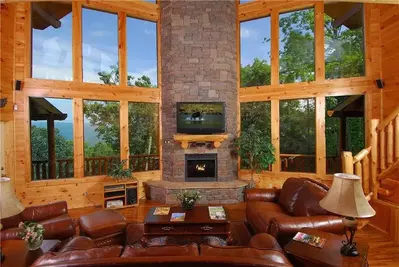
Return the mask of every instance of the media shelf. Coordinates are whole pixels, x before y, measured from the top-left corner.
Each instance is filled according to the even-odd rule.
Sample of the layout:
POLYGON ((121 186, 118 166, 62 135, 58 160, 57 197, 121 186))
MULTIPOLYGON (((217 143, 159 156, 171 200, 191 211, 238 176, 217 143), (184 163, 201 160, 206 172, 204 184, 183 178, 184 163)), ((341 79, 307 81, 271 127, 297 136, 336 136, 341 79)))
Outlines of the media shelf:
POLYGON ((103 195, 103 208, 110 208, 114 209, 138 206, 138 181, 134 180, 119 181, 109 180, 110 181, 103 182, 103 186, 104 190, 103 195), (110 206, 112 202, 114 205, 110 206))
POLYGON ((180 134, 175 134, 174 137, 174 141, 181 143, 181 148, 186 149, 189 147, 190 143, 195 143, 199 142, 206 143, 213 143, 214 148, 218 148, 220 147, 222 142, 226 140, 227 140, 228 136, 227 134, 220 134, 204 135, 200 135, 180 134))

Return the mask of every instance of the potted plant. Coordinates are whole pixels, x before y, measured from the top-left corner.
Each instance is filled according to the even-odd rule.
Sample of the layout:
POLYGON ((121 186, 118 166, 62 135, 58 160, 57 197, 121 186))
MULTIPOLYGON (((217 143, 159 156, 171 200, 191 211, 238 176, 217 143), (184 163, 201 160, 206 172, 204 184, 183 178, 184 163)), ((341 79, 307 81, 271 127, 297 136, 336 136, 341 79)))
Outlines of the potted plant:
POLYGON ((184 210, 188 210, 192 209, 195 204, 195 202, 201 198, 199 191, 191 190, 185 190, 177 194, 177 198, 181 203, 182 207, 184 210))
POLYGON ((275 162, 275 156, 274 154, 275 150, 271 142, 270 137, 266 135, 260 130, 256 128, 254 124, 249 126, 247 130, 243 131, 240 136, 236 138, 235 143, 236 152, 240 156, 242 161, 248 166, 251 171, 251 178, 249 188, 254 188, 256 184, 254 180, 254 172, 259 173, 263 170, 268 170, 270 165, 275 162))
POLYGON ((19 234, 21 238, 27 242, 29 246, 29 250, 37 250, 41 245, 43 241, 43 235, 45 230, 44 229, 42 225, 34 222, 30 222, 29 221, 25 222, 20 222, 18 227, 22 230, 19 234))
POLYGON ((125 168, 125 167, 127 160, 123 160, 113 165, 108 174, 109 176, 118 181, 121 181, 133 179, 132 172, 133 171, 129 168, 125 168))

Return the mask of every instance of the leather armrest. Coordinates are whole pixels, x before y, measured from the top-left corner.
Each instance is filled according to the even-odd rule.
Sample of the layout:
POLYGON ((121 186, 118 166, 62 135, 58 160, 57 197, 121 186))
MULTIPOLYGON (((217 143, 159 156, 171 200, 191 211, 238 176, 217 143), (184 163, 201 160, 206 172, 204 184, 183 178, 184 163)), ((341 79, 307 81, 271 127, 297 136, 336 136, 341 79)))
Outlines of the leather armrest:
POLYGON ((282 250, 280 246, 274 237, 269 234, 265 233, 259 233, 252 237, 249 243, 249 247, 261 249, 274 249, 279 251, 283 251, 282 250))
POLYGON ((22 212, 20 216, 22 221, 31 221, 38 222, 46 220, 60 216, 66 214, 68 214, 67 202, 65 201, 60 201, 56 202, 44 205, 34 206, 28 207, 22 212))
POLYGON ((246 201, 257 201, 272 202, 276 202, 280 193, 281 189, 272 188, 270 189, 249 189, 245 190, 245 194, 244 196, 246 201))
POLYGON ((4 230, 0 232, 0 239, 1 241, 6 240, 19 240, 22 238, 19 235, 19 234, 21 231, 21 229, 17 228, 10 228, 5 230, 4 230))
POLYGON ((280 242, 282 240, 286 240, 291 238, 298 232, 303 228, 310 228, 328 232, 341 235, 344 234, 344 226, 342 221, 342 217, 329 215, 321 216, 296 217, 286 216, 282 216, 276 217, 271 219, 270 224, 270 233, 278 240, 280 245, 285 242, 280 242))
POLYGON ((58 252, 63 252, 79 250, 88 250, 96 247, 95 243, 91 238, 83 236, 78 236, 73 238, 64 245, 58 252))

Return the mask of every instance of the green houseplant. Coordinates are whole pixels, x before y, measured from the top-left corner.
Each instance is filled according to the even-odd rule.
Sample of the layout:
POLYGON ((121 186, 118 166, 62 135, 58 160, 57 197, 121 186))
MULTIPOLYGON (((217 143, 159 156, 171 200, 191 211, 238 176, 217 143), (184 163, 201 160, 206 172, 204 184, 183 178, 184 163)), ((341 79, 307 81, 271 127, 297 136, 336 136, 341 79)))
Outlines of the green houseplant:
POLYGON ((255 188, 254 173, 259 173, 263 170, 268 170, 270 165, 275 162, 275 154, 274 156, 275 149, 271 143, 270 136, 268 136, 260 130, 256 128, 254 124, 252 124, 244 131, 242 131, 240 136, 236 138, 235 142, 235 146, 237 154, 241 157, 241 161, 247 165, 251 171, 251 178, 249 188, 255 188))
POLYGON ((108 174, 109 176, 118 181, 119 180, 128 180, 133 179, 132 172, 133 171, 129 168, 125 168, 125 167, 127 160, 123 160, 119 162, 115 164, 114 163, 108 174))
POLYGON ((201 197, 200 192, 195 190, 184 190, 177 194, 177 201, 178 199, 181 203, 182 207, 184 210, 188 210, 192 209, 198 199, 199 200, 201 197))
POLYGON ((20 222, 18 227, 22 230, 20 231, 19 235, 24 241, 28 243, 29 247, 29 250, 37 250, 41 245, 43 241, 44 227, 40 224, 33 222, 28 221, 26 222, 20 222))

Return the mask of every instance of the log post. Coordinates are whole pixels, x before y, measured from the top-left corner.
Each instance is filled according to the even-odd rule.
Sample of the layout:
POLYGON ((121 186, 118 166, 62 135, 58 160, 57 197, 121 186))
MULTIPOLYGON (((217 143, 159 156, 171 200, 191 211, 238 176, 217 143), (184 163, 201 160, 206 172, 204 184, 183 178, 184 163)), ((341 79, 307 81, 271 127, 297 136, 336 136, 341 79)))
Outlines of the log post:
POLYGON ((363 183, 363 189, 365 194, 369 194, 370 192, 370 171, 369 158, 367 155, 363 160, 362 164, 363 168, 362 174, 363 173, 362 179, 363 183))
POLYGON ((385 129, 382 129, 379 136, 380 154, 380 167, 382 173, 386 168, 386 142, 385 133, 385 129))
POLYGON ((355 163, 355 175, 362 177, 362 165, 360 161, 359 161, 355 163))
POLYGON ((353 159, 352 153, 353 152, 343 151, 341 155, 342 161, 342 169, 344 173, 350 174, 354 174, 354 170, 353 159))
POLYGON ((395 146, 395 161, 399 160, 399 117, 398 115, 395 119, 394 138, 395 146))
POLYGON ((377 127, 379 124, 379 119, 372 119, 370 125, 370 132, 371 152, 371 182, 370 186, 373 193, 373 199, 377 199, 378 197, 378 187, 379 187, 377 179, 378 154, 378 140, 377 127))
POLYGON ((394 140, 393 125, 392 121, 388 123, 387 130, 387 161, 388 169, 394 163, 393 158, 394 160, 394 140))

